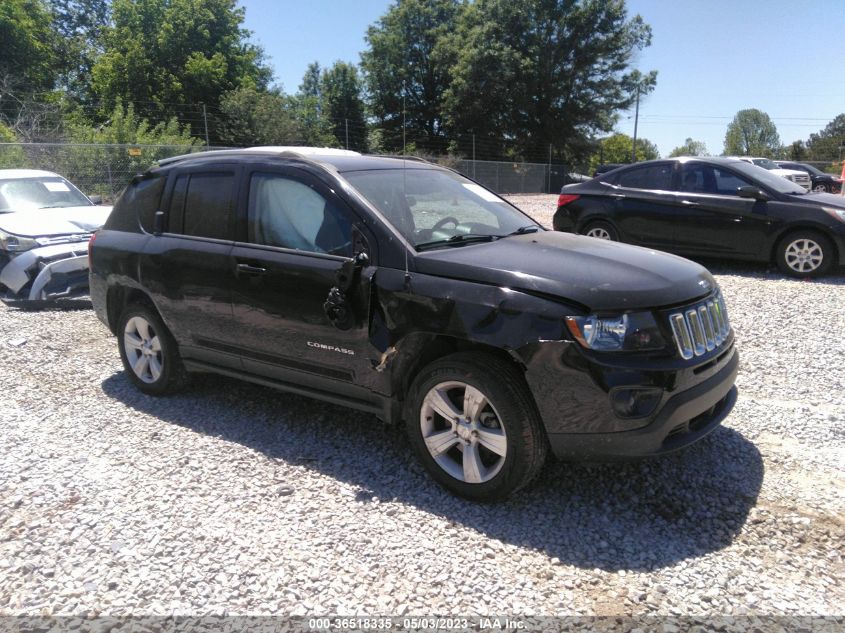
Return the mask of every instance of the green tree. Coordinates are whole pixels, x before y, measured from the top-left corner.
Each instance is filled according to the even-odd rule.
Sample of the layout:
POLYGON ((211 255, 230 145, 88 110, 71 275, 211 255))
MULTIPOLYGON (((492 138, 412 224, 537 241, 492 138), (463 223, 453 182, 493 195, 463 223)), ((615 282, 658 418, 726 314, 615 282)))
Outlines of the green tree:
POLYGON ((836 117, 821 130, 817 133, 812 133, 807 141, 806 146, 809 160, 828 161, 840 161, 844 154, 840 148, 845 147, 845 112, 836 117))
MULTIPOLYGON (((633 137, 622 133, 616 133, 599 141, 599 148, 589 157, 590 173, 601 163, 629 163, 632 155, 633 137)), ((644 138, 638 138, 636 145, 636 157, 637 161, 656 159, 660 157, 657 145, 644 138)))
POLYGON ((404 141, 430 152, 443 152, 448 142, 443 112, 443 96, 451 81, 450 68, 455 59, 454 44, 447 36, 456 30, 462 5, 461 0, 398 0, 377 23, 369 28, 366 37, 368 48, 362 53, 361 62, 369 95, 369 106, 382 132, 380 142, 386 151, 402 151, 404 141))
POLYGON ((245 87, 225 94, 221 102, 221 108, 224 120, 220 127, 220 140, 224 145, 239 146, 270 145, 294 145, 302 142, 304 134, 295 116, 294 109, 291 99, 276 91, 263 92, 251 87, 245 87))
POLYGON ((445 100, 451 128, 455 133, 471 130, 489 142, 503 142, 502 153, 516 157, 535 158, 545 156, 551 143, 561 158, 573 162, 590 154, 595 135, 611 131, 617 119, 617 111, 630 108, 636 96, 633 86, 636 81, 654 82, 654 73, 643 75, 629 71, 635 52, 651 44, 651 30, 638 15, 629 19, 623 0, 476 0, 462 16, 460 30, 451 37, 458 54, 445 100))
POLYGON ((807 149, 803 141, 797 140, 783 149, 783 154, 787 159, 795 161, 802 161, 807 160, 807 149))
POLYGON ((110 19, 110 0, 48 0, 53 12, 53 28, 60 37, 57 52, 59 59, 60 81, 63 87, 78 101, 89 102, 91 98, 91 71, 96 57, 101 51, 101 40, 110 19))
POLYGON ((120 100, 124 103, 134 103, 152 118, 163 120, 175 115, 194 118, 193 134, 199 136, 203 133, 200 103, 216 111, 224 93, 248 85, 262 90, 267 84, 271 73, 264 65, 262 49, 248 42, 249 32, 243 29, 244 9, 238 7, 235 0, 112 0, 113 25, 104 32, 103 51, 92 68, 93 90, 109 110, 120 100))
POLYGON ((704 142, 694 140, 688 136, 683 145, 675 148, 669 153, 668 157, 689 156, 705 156, 709 155, 706 145, 704 142))
POLYGON ((724 145, 724 151, 726 155, 741 155, 771 157, 777 155, 781 148, 781 142, 776 127, 767 114, 757 109, 746 109, 738 112, 727 128, 724 145))
POLYGON ((57 78, 57 59, 56 48, 58 41, 52 29, 52 15, 48 5, 42 0, 3 0, 0 4, 0 113, 7 121, 16 118, 23 104, 41 93, 53 89, 57 78))
POLYGON ((356 151, 367 152, 367 129, 361 92, 361 84, 356 67, 354 65, 338 61, 330 68, 323 71, 320 82, 320 90, 323 112, 339 145, 356 151))

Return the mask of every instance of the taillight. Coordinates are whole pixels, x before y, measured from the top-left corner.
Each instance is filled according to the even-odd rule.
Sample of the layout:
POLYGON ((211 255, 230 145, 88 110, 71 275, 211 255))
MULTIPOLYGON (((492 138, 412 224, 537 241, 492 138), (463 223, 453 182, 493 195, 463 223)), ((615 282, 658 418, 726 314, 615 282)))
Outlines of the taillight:
POLYGON ((89 240, 88 245, 88 263, 89 271, 92 267, 92 248, 96 239, 97 234, 98 233, 94 232, 89 240))
POLYGON ((558 200, 558 207, 566 205, 579 199, 581 195, 573 194, 566 194, 560 193, 558 200))

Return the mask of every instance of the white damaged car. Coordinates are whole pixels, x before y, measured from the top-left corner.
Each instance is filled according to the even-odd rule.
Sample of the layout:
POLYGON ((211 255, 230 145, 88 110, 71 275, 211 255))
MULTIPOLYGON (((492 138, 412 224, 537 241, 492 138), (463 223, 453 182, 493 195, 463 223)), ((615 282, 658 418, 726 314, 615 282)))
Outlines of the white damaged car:
POLYGON ((76 299, 88 294, 88 269, 87 246, 92 233, 103 225, 111 210, 111 206, 100 206, 98 198, 90 199, 64 178, 49 171, 9 169, 0 171, 0 300, 9 305, 21 303, 34 304, 55 302, 65 299, 76 299))

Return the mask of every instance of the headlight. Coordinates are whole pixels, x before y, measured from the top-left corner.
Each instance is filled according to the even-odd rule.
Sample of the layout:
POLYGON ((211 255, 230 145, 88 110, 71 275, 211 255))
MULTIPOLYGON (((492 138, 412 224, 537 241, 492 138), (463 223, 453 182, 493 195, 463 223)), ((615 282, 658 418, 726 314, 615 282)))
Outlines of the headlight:
POLYGON ((631 313, 616 316, 603 316, 591 315, 584 317, 566 317, 566 324, 573 337, 585 348, 598 351, 632 351, 662 349, 666 344, 650 311, 649 312, 631 313))
POLYGON ((836 219, 840 221, 845 222, 845 209, 841 209, 837 208, 823 206, 822 209, 836 219))
POLYGON ((17 253, 29 250, 38 246, 38 242, 34 239, 13 235, 0 230, 0 250, 17 253))

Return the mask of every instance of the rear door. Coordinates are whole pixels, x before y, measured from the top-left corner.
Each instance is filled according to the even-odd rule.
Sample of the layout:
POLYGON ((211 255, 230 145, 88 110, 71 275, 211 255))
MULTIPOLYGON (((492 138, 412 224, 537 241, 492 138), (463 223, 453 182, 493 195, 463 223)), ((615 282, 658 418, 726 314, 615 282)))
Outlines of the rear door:
POLYGON ((375 254, 370 250, 371 264, 358 272, 359 280, 348 294, 355 318, 348 329, 338 329, 330 321, 323 306, 336 283, 338 270, 352 259, 353 251, 370 248, 353 244, 353 225, 366 234, 355 213, 333 190, 313 175, 294 167, 254 167, 246 178, 242 206, 247 215, 232 253, 236 273, 233 300, 234 317, 240 343, 244 370, 279 380, 350 394, 364 372, 373 373, 368 358, 368 329, 370 285, 375 254))
POLYGON ((149 238, 140 265, 141 282, 151 293, 167 325, 179 344, 183 357, 236 368, 240 368, 240 358, 232 349, 237 340, 232 328, 232 308, 231 304, 234 263, 232 255, 236 222, 235 213, 241 168, 234 164, 216 164, 179 169, 171 173, 161 206, 165 212, 163 234, 149 238))
POLYGON ((615 199, 616 211, 614 215, 624 241, 671 250, 674 245, 674 223, 677 213, 677 203, 673 185, 673 162, 658 162, 630 168, 614 176, 613 181, 615 188, 610 195, 615 199))

